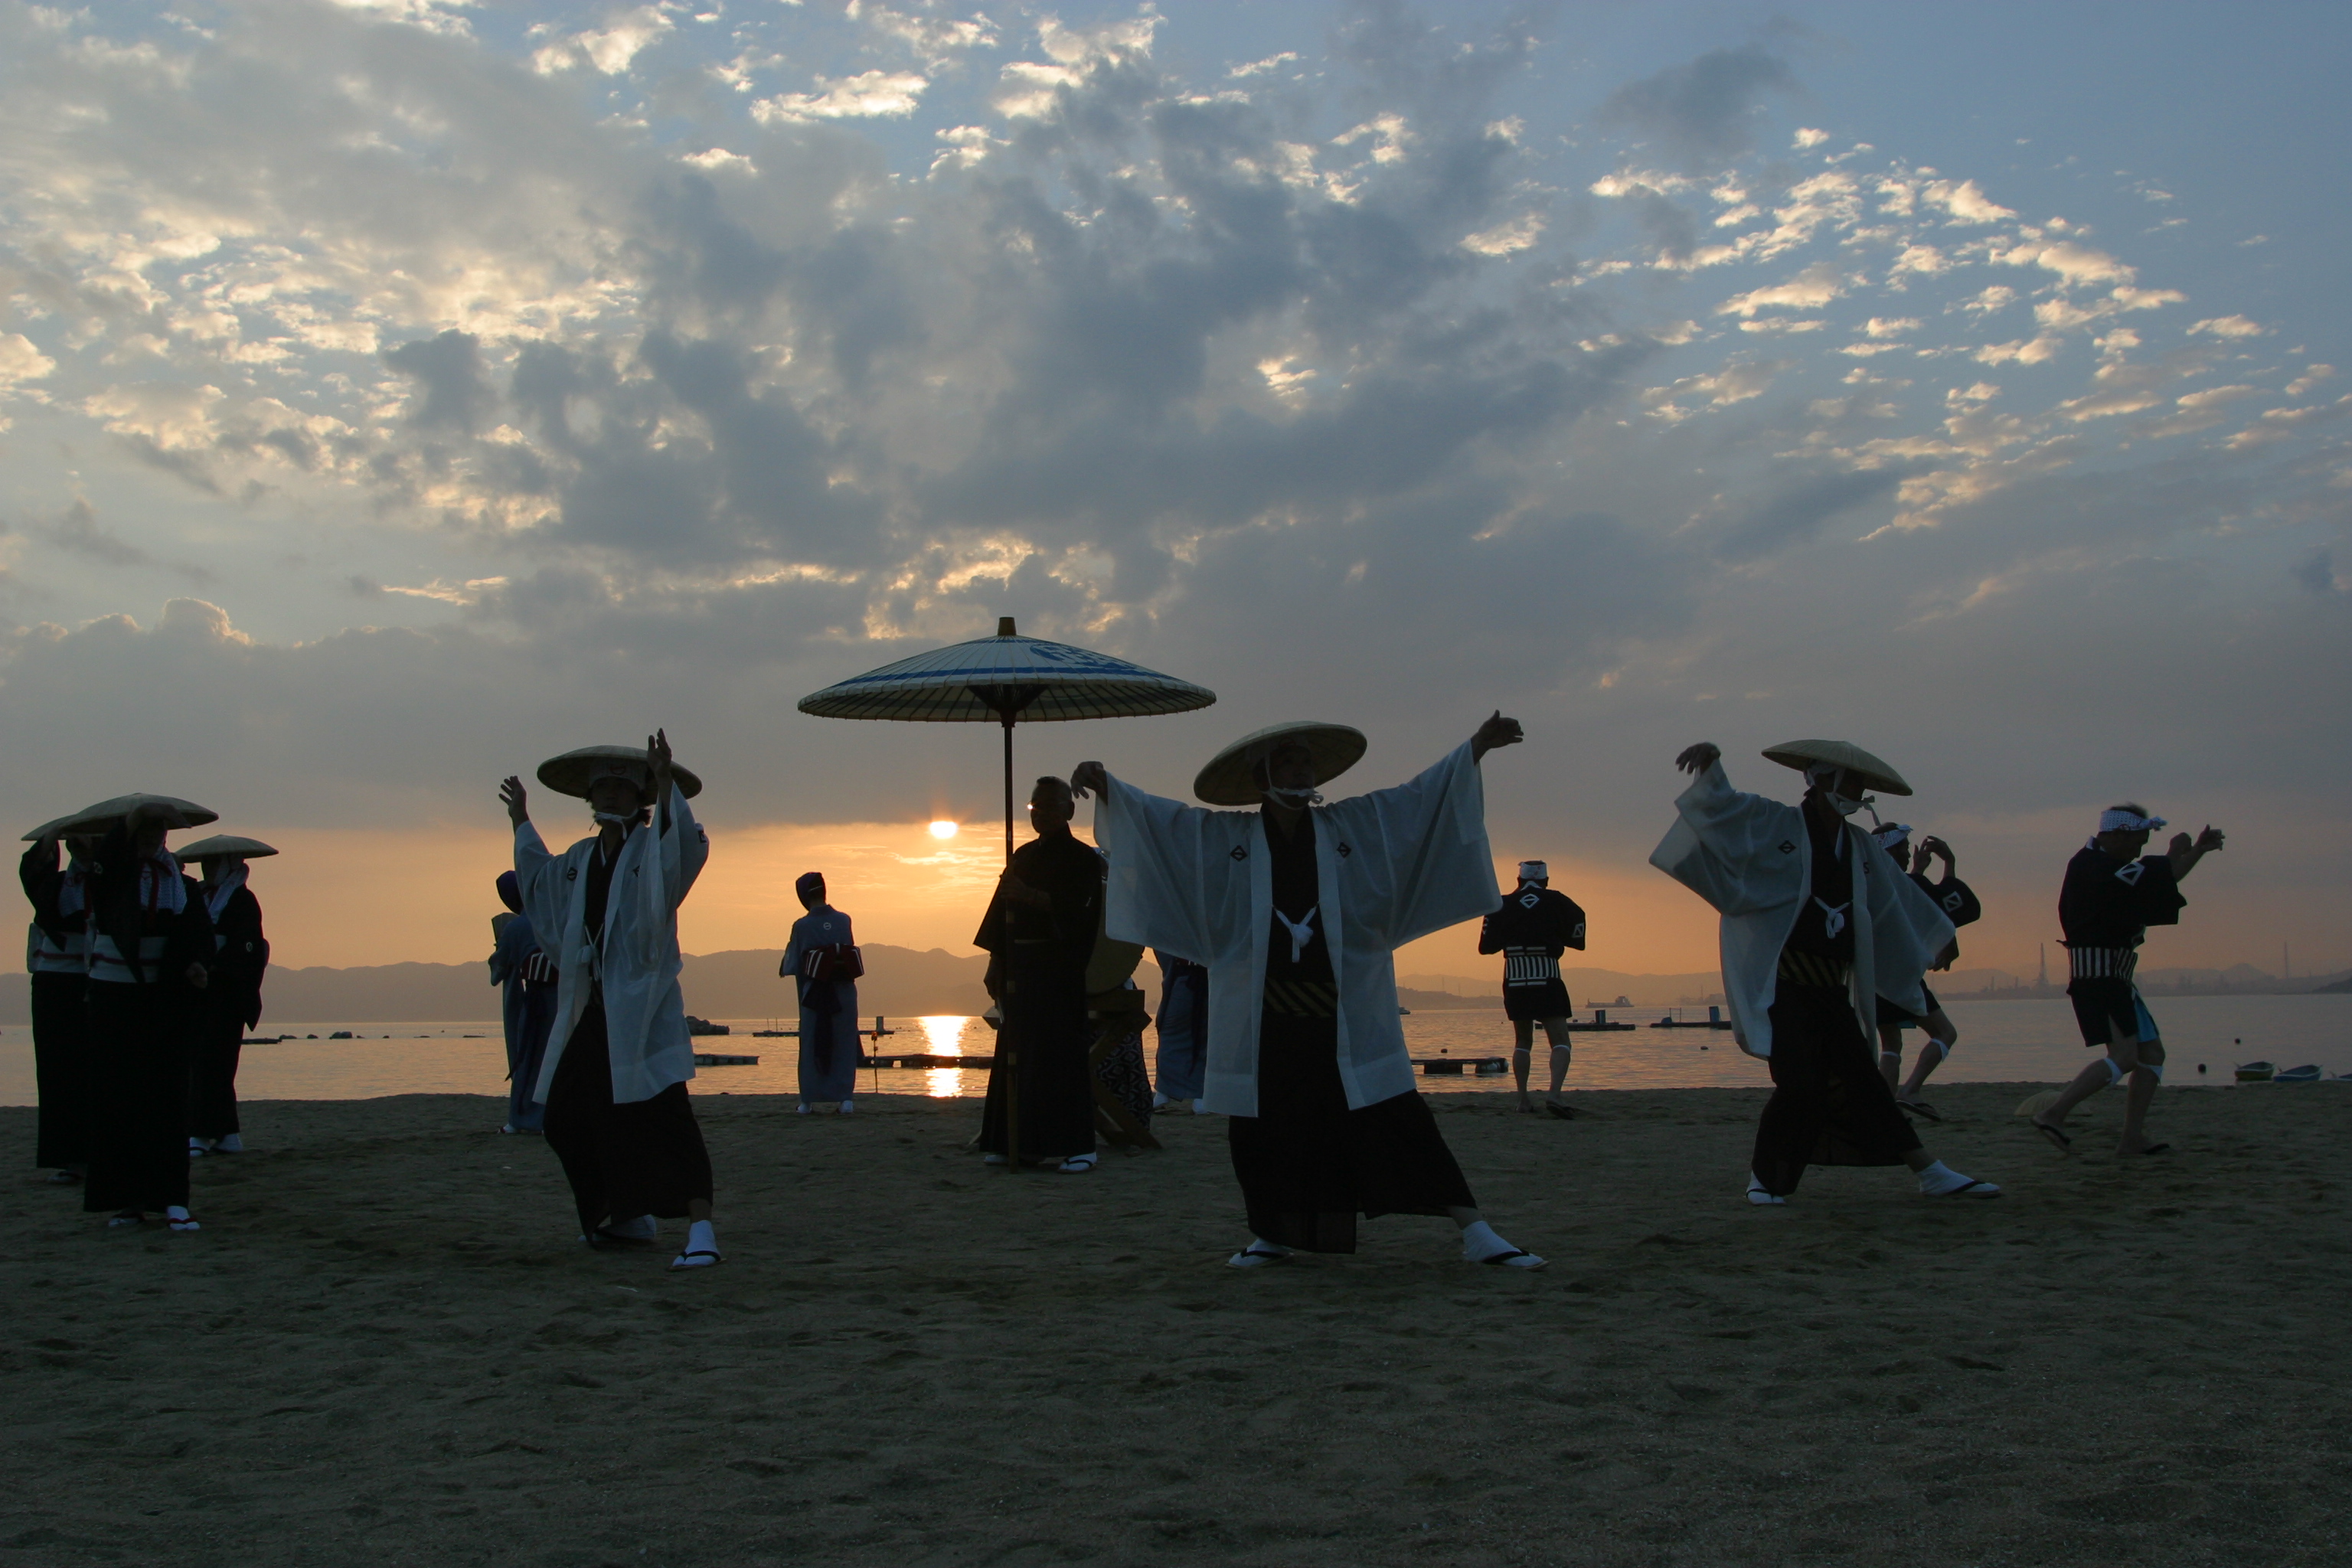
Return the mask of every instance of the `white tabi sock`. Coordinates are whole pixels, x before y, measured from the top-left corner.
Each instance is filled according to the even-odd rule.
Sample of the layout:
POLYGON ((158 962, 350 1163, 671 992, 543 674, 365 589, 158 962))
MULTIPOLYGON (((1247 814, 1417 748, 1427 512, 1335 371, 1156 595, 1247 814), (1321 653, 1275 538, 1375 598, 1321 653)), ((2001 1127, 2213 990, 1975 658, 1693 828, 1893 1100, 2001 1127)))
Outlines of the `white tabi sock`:
POLYGON ((627 1220, 608 1223, 604 1228, 615 1237, 632 1240, 649 1241, 657 1238, 659 1232, 658 1220, 651 1215, 642 1215, 627 1220))
POLYGON ((1463 1227, 1461 1234, 1464 1258, 1473 1261, 1499 1253, 1516 1250, 1495 1231, 1487 1222, 1481 1220, 1463 1227))
POLYGON ((1969 1184, 1971 1179, 1959 1173, 1953 1171, 1940 1160, 1916 1173, 1918 1188, 1924 1194, 1937 1194, 1969 1184))
POLYGON ((713 1222, 700 1219, 690 1224, 685 1251, 718 1251, 713 1222))

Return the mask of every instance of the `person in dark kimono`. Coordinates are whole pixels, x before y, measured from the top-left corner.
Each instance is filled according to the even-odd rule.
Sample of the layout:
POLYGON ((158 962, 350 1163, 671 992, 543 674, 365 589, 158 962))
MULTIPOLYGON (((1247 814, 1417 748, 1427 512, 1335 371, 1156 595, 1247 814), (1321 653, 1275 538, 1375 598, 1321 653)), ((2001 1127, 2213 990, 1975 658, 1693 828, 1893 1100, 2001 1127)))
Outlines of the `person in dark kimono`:
POLYGON ((494 952, 488 961, 490 983, 502 988, 502 1018, 509 1065, 509 1109, 500 1132, 509 1134, 541 1133, 546 1109, 534 1096, 556 1012, 558 991, 557 967, 540 945, 538 935, 522 908, 520 884, 514 870, 502 871, 497 880, 497 891, 508 912, 493 917, 494 952))
POLYGON ((809 871, 796 879, 795 891, 807 913, 793 924, 779 973, 795 983, 799 1024, 799 1114, 809 1115, 816 1104, 836 1104, 840 1114, 852 1113, 856 1072, 861 1058, 856 980, 863 971, 849 917, 829 906, 823 875, 809 871))
POLYGON ((50 1184, 68 1186, 84 1181, 89 1158, 94 1108, 87 1030, 88 919, 86 899, 87 858, 97 842, 88 836, 52 836, 43 832, 20 861, 20 879, 34 912, 28 941, 29 994, 38 1110, 35 1164, 51 1170, 50 1184), (60 866, 60 843, 67 856, 60 866))
POLYGON ((1867 1029, 1874 1020, 1874 999, 1885 995, 1913 1014, 1925 1010, 1921 975, 1952 938, 1951 922, 1850 819, 1870 789, 1906 796, 1912 789, 1890 765, 1850 742, 1804 739, 1769 748, 1765 757, 1804 773, 1808 785, 1799 806, 1733 789, 1712 742, 1689 746, 1675 761, 1694 780, 1675 800, 1677 818, 1651 856, 1651 864, 1697 893, 1721 914, 1722 976, 1738 1046, 1768 1064, 1774 1089, 1759 1120, 1746 1194, 1751 1205, 1786 1204, 1809 1165, 1908 1166, 1923 1196, 1998 1197, 1998 1184, 1957 1172, 1927 1152, 1876 1067, 1867 1029))
POLYGON ((262 1010, 261 989, 269 954, 260 904, 247 884, 247 860, 278 853, 265 842, 239 836, 215 835, 178 850, 180 864, 201 866, 205 910, 213 925, 215 950, 199 1011, 199 1031, 192 1047, 188 1148, 191 1157, 243 1152, 235 1083, 245 1032, 258 1022, 262 1010))
POLYGON ((1160 949, 1152 954, 1161 972, 1162 986, 1157 1022, 1159 1047, 1154 1065, 1157 1086, 1151 1103, 1160 1111, 1179 1106, 1189 1110, 1202 1092, 1207 1053, 1209 974, 1204 965, 1160 949))
POLYGON ((1088 1052, 1094 1033, 1087 1016, 1086 973, 1099 926, 1103 889, 1102 860, 1069 831, 1073 803, 1069 788, 1059 777, 1037 779, 1028 808, 1035 837, 1014 851, 973 942, 991 955, 985 984, 1003 1015, 978 1145, 991 1163, 1045 1164, 1072 1174, 1092 1171, 1097 1157, 1088 1052))
MULTIPOLYGON (((1880 1070, 1904 1110, 1939 1122, 1941 1116, 1920 1097, 1926 1080, 1950 1055, 1957 1043, 1958 1028, 1923 980, 1922 991, 1927 1010, 1915 1016, 1882 995, 1876 1003, 1880 1070), (1916 1026, 1924 1036, 1908 1079, 1902 1077, 1902 1030, 1916 1026)), ((1956 858, 1948 843, 1932 835, 1923 838, 1916 849, 1910 844, 1911 826, 1898 822, 1880 825, 1870 836, 1916 886, 1933 900, 1957 929, 1981 917, 1981 907, 1971 889, 1956 876, 1956 858), (1944 865, 1941 881, 1931 882, 1925 874, 1929 864, 1939 858, 1944 865)), ((1941 952, 1929 968, 1947 971, 1958 959, 1957 940, 1941 952)))
POLYGON ((2062 1152, 2073 1145, 2063 1123, 2077 1104, 2129 1078, 2119 1147, 2124 1155, 2160 1153, 2170 1146, 2147 1140, 2144 1120, 2163 1074, 2165 1053, 2159 1031, 2134 984, 2138 952, 2149 926, 2176 924, 2186 901, 2177 885, 2206 855, 2224 848, 2225 835, 2208 825, 2193 841, 2186 833, 2174 835, 2165 856, 2141 856, 2153 832, 2167 824, 2134 803, 2124 803, 2103 812, 2098 831, 2069 861, 2062 887, 2058 914, 2071 964, 2068 992, 2085 1046, 2103 1052, 2046 1109, 2032 1117, 2033 1126, 2062 1152))
POLYGON ((1478 952, 1506 956, 1503 995, 1515 1035, 1513 1063, 1520 1110, 1531 1113, 1537 1110, 1528 1092, 1534 1027, 1540 1022, 1550 1044, 1550 1089, 1544 1109, 1554 1117, 1571 1120, 1575 1111, 1559 1098, 1570 1062, 1572 1004, 1559 973, 1559 960, 1568 950, 1586 947, 1586 914, 1572 900, 1549 888, 1548 865, 1539 859, 1519 862, 1516 889, 1483 921, 1478 952))
POLYGON ((1359 1218, 1397 1214, 1444 1216, 1457 1225, 1464 1261, 1517 1269, 1541 1268, 1546 1260, 1503 1239, 1483 1215, 1422 1094, 1399 1021, 1392 952, 1406 942, 1494 910, 1499 899, 1485 830, 1481 757, 1523 738, 1519 724, 1496 713, 1444 759, 1407 783, 1325 805, 1318 789, 1363 755, 1366 737, 1349 726, 1299 721, 1255 731, 1226 747, 1194 778, 1193 793, 1209 805, 1257 808, 1213 812, 1149 794, 1087 761, 1072 775, 1075 788, 1101 796, 1096 824, 1112 869, 1107 930, 1111 937, 1204 955, 1216 978, 1204 1109, 1228 1116, 1228 1147, 1251 1237, 1226 1263, 1239 1268, 1270 1268, 1297 1252, 1353 1253, 1359 1218))
POLYGON ((169 807, 137 807, 105 835, 90 864, 85 884, 90 918, 88 1026, 97 1111, 83 1204, 86 1212, 111 1212, 110 1226, 132 1226, 156 1215, 179 1233, 201 1228, 189 1209, 188 1116, 190 1061, 214 951, 213 933, 201 890, 163 847, 167 830, 187 819, 169 807))

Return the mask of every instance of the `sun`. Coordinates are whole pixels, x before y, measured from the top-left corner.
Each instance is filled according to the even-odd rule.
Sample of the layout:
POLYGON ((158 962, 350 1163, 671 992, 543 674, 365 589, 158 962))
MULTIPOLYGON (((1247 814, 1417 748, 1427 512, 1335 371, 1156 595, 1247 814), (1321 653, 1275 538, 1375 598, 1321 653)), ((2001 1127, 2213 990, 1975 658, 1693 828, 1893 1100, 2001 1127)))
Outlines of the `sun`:
POLYGON ((959 831, 959 825, 953 821, 939 820, 929 823, 929 831, 933 837, 942 840, 950 839, 955 837, 959 831))

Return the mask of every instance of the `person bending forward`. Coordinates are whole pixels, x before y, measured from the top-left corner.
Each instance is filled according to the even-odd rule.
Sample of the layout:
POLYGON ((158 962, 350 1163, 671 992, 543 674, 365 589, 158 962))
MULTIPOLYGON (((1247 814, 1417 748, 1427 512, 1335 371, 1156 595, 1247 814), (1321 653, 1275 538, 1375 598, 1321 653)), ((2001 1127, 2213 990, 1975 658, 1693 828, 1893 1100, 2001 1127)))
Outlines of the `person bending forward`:
POLYGON ((1847 822, 1868 787, 1906 795, 1911 790, 1888 765, 1848 742, 1809 741, 1771 748, 1766 756, 1805 772, 1809 786, 1800 807, 1732 789, 1711 742, 1688 747, 1675 762, 1695 779, 1675 801, 1678 817, 1650 859, 1721 912, 1722 973, 1737 1044, 1768 1063, 1775 1090, 1759 1119, 1747 1194, 1751 1205, 1780 1205, 1795 1192, 1807 1165, 1908 1165, 1923 1195, 1998 1196, 1997 1184, 1964 1176, 1927 1153, 1876 1067, 1868 1034, 1879 995, 1915 1016, 1927 1010, 1921 980, 1927 964, 1952 939, 1952 925, 1860 828, 1847 822))
POLYGON ((585 1240, 591 1245, 653 1241, 660 1217, 690 1219, 687 1246, 670 1263, 673 1269, 705 1268, 721 1262, 712 1223, 712 1169, 685 1084, 695 1069, 682 997, 676 913, 709 858, 708 838, 685 804, 700 781, 674 763, 666 734, 657 731, 644 748, 592 746, 549 760, 537 773, 543 785, 589 801, 599 830, 555 857, 529 820, 524 787, 516 776, 505 780, 500 794, 516 831, 515 859, 526 914, 559 966, 557 1017, 534 1098, 545 1103, 544 1136, 565 1169, 585 1240))
POLYGON ((1111 864, 1107 928, 1112 937, 1202 956, 1211 968, 1209 1059, 1200 1109, 1229 1117, 1229 1150, 1253 1234, 1230 1265, 1262 1268, 1297 1250, 1344 1253, 1356 1249, 1356 1216, 1402 1213, 1451 1216, 1461 1227, 1465 1259, 1520 1268, 1542 1268, 1544 1260, 1503 1240, 1485 1220, 1416 1084, 1398 1016, 1392 953, 1403 942, 1493 910, 1499 901, 1486 838, 1479 758, 1522 738, 1519 724, 1496 713, 1472 738, 1412 782, 1324 806, 1317 787, 1351 766, 1366 748, 1363 735, 1345 726, 1296 722, 1256 732, 1224 749, 1195 779, 1194 793, 1213 805, 1257 805, 1256 812, 1202 810, 1141 792, 1089 761, 1072 777, 1074 789, 1101 794, 1097 832, 1111 864))

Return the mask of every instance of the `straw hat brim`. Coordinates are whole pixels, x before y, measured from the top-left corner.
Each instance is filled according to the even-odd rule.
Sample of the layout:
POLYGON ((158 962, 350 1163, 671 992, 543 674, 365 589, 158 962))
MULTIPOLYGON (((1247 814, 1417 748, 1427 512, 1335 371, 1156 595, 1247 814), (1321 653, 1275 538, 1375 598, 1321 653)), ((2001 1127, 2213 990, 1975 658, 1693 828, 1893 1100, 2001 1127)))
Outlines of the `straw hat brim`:
MULTIPOLYGON (((593 745, 568 752, 541 763, 535 776, 542 785, 562 795, 585 799, 597 763, 623 761, 650 767, 649 754, 644 747, 612 745, 593 745)), ((672 776, 680 794, 689 799, 698 795, 703 786, 699 776, 688 768, 672 762, 672 776)))
POLYGON ((1763 757, 1801 772, 1817 763, 1833 766, 1860 774, 1867 786, 1887 795, 1908 796, 1915 791, 1893 766, 1861 747, 1845 741, 1814 739, 1793 741, 1765 749, 1763 757))
POLYGON ((248 859, 276 856, 279 853, 275 847, 255 838, 234 835, 215 835, 175 849, 173 854, 184 865, 215 857, 236 857, 248 859))
POLYGON ((176 830, 216 822, 219 814, 187 800, 163 795, 140 793, 111 798, 45 824, 24 836, 24 841, 36 842, 45 838, 102 834, 136 812, 176 830))
POLYGON ((1255 806, 1264 797, 1255 772, 1255 763, 1280 743, 1303 742, 1313 760, 1318 787, 1347 772, 1367 752, 1369 742, 1362 732, 1346 725, 1317 721, 1293 721, 1266 727, 1244 736, 1223 748, 1196 776, 1193 787, 1196 797, 1213 805, 1255 806))

